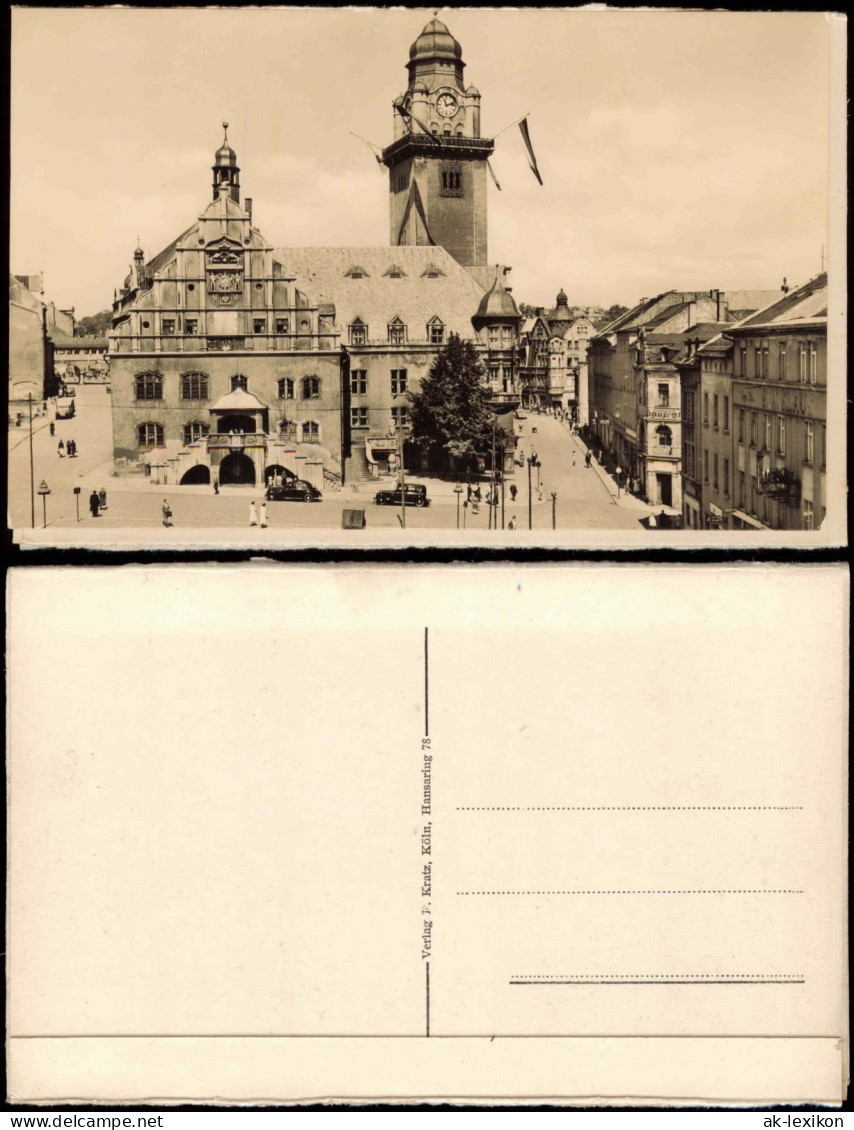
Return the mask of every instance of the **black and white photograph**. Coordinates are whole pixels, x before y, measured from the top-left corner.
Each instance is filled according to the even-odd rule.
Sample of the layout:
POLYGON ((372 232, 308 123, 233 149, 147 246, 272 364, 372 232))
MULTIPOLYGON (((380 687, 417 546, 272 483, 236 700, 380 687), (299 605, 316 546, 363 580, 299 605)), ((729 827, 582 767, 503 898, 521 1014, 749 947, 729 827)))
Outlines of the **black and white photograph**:
POLYGON ((813 545, 844 541, 844 146, 836 135, 845 93, 833 79, 844 58, 844 19, 821 12, 445 9, 18 8, 13 11, 8 522, 20 543, 36 545, 481 545, 813 545))

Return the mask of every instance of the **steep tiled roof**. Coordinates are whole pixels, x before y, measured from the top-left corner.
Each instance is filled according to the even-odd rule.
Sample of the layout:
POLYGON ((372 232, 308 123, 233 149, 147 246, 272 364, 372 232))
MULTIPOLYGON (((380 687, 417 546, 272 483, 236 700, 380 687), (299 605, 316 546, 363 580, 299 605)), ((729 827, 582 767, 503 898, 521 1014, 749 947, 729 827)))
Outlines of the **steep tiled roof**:
POLYGON ((48 335, 55 346, 60 349, 107 349, 108 343, 106 337, 92 336, 70 336, 55 329, 50 329, 48 335))
POLYGON ((465 268, 459 265, 447 251, 437 246, 396 246, 367 248, 281 248, 274 252, 275 258, 297 277, 298 283, 314 301, 334 303, 337 323, 343 329, 358 317, 369 326, 369 340, 386 340, 386 326, 396 317, 407 325, 409 341, 426 340, 426 324, 436 315, 448 330, 470 338, 473 333, 471 317, 476 313, 484 292, 465 268), (364 267, 370 277, 344 277, 353 263, 364 267), (424 277, 424 273, 432 264, 443 273, 437 278, 424 277), (403 277, 389 276, 386 271, 393 265, 402 268, 403 277))
POLYGON ((827 291, 827 273, 823 272, 799 287, 791 289, 788 294, 782 295, 770 304, 757 311, 751 316, 743 320, 739 327, 741 331, 773 323, 780 323, 797 319, 826 317, 827 291))

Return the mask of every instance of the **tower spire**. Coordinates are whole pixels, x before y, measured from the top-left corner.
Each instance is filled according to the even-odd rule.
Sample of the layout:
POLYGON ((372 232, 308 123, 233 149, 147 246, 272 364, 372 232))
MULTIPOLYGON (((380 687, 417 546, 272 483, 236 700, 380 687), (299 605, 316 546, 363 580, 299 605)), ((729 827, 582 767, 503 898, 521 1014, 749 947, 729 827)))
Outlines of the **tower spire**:
POLYGON ((228 194, 235 203, 240 204, 240 185, 239 178, 240 170, 237 164, 237 155, 228 143, 227 132, 229 125, 228 121, 223 121, 224 136, 222 144, 215 154, 215 162, 213 168, 213 200, 218 199, 221 194, 228 194))

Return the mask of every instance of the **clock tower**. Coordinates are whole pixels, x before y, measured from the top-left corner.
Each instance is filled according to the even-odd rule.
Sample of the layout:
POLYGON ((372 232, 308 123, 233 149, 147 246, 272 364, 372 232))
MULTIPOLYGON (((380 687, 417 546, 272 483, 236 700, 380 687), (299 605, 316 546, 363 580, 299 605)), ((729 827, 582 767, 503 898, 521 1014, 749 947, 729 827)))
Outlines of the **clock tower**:
POLYGON ((442 22, 435 18, 429 22, 410 48, 408 89, 395 100, 395 140, 383 152, 382 160, 390 171, 390 245, 441 245, 463 266, 487 265, 487 162, 495 143, 480 136, 480 92, 472 85, 464 86, 462 48, 442 22))

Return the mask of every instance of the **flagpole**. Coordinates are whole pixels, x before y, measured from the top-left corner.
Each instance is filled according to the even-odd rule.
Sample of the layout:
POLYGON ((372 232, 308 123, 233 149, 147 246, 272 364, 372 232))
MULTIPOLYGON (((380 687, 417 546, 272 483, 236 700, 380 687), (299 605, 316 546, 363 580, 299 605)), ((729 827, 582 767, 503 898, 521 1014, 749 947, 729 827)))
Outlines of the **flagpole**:
POLYGON ((512 122, 507 126, 493 135, 493 140, 494 140, 503 133, 515 126, 526 119, 531 114, 528 112, 519 119, 512 122))

